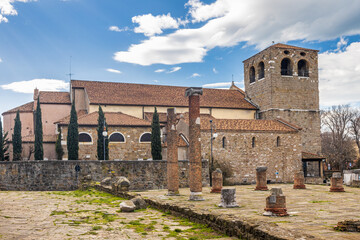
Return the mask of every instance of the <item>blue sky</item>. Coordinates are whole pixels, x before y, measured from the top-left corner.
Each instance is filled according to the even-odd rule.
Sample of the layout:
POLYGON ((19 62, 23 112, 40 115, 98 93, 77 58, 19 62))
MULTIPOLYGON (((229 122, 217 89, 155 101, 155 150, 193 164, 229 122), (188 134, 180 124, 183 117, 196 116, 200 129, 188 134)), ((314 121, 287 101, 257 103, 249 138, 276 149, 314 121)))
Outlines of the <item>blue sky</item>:
POLYGON ((35 86, 42 90, 68 90, 70 57, 71 55, 73 79, 185 86, 228 87, 233 77, 238 86, 243 87, 243 60, 270 45, 272 41, 286 43, 319 50, 320 86, 321 105, 324 107, 336 104, 348 104, 359 105, 360 98, 360 1, 356 0, 303 0, 301 6, 294 0, 203 0, 188 0, 182 1, 154 0, 0 0, 0 113, 32 100, 32 93, 35 86))

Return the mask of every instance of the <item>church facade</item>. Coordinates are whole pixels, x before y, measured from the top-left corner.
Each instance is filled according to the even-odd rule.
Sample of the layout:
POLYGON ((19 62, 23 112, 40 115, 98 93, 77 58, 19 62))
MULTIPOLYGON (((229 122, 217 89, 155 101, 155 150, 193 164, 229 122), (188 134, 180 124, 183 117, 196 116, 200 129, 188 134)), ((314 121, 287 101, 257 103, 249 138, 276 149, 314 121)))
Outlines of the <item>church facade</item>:
MULTIPOLYGON (((317 51, 281 44, 275 44, 244 61, 244 75, 245 91, 233 85, 228 89, 203 89, 203 94, 200 99, 202 155, 204 159, 213 159, 215 166, 221 167, 230 183, 244 183, 255 180, 255 168, 259 166, 268 166, 268 179, 275 182, 290 182, 294 173, 302 168, 309 179, 318 179, 322 177, 320 128, 317 51), (216 139, 210 132, 216 132, 216 139)), ((4 130, 12 134, 15 114, 19 110, 22 123, 23 149, 23 158, 30 161, 33 157, 31 153, 34 137, 34 113, 37 99, 39 99, 43 117, 45 159, 55 159, 55 142, 58 129, 62 131, 62 143, 65 153, 63 160, 67 160, 66 139, 71 103, 74 102, 78 113, 79 135, 79 158, 85 160, 97 159, 96 152, 97 135, 96 130, 99 104, 104 111, 108 128, 110 160, 151 160, 151 148, 150 143, 152 115, 156 106, 162 126, 163 156, 166 157, 166 112, 169 107, 175 107, 178 115, 179 159, 188 159, 188 100, 185 96, 185 87, 72 80, 69 92, 34 92, 34 101, 3 113, 4 121, 4 130)))

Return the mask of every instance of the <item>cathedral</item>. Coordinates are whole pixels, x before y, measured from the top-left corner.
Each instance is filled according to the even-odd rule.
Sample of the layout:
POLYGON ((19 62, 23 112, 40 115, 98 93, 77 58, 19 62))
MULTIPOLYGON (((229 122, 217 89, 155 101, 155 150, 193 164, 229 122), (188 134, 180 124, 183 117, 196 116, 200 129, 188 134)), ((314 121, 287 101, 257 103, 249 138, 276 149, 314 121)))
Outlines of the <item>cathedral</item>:
MULTIPOLYGON (((274 44, 244 61, 244 79, 245 91, 232 84, 229 89, 203 89, 203 94, 200 99, 201 127, 201 146, 203 159, 213 160, 216 166, 222 168, 229 184, 242 184, 254 181, 256 167, 263 166, 268 167, 268 180, 274 182, 291 182, 295 171, 303 170, 307 182, 321 182, 323 176, 320 131, 318 63, 318 51, 282 44, 274 44)), ((179 160, 188 159, 189 132, 188 115, 188 100, 185 96, 185 87, 122 83, 112 82, 71 80, 69 92, 51 92, 34 90, 34 101, 28 103, 3 113, 4 129, 12 135, 15 115, 19 111, 22 124, 23 152, 22 156, 24 160, 33 160, 34 128, 34 113, 39 100, 42 112, 44 152, 44 160, 56 159, 55 143, 59 129, 62 134, 62 145, 65 152, 63 160, 68 160, 66 142, 71 103, 74 102, 78 116, 79 134, 79 160, 96 160, 97 136, 96 131, 99 105, 103 109, 108 127, 109 149, 110 160, 151 160, 151 122, 155 106, 157 109, 162 127, 163 155, 166 159, 166 113, 168 108, 174 107, 178 116, 177 130, 179 135, 178 148, 179 160)), ((12 154, 10 145, 10 159, 12 154)))

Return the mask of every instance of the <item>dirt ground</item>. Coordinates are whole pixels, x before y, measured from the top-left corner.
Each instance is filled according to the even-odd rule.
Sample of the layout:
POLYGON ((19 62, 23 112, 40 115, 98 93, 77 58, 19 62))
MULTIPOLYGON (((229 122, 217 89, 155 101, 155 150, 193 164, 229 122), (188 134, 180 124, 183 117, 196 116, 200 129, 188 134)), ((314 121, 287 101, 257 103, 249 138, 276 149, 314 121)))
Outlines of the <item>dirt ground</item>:
POLYGON ((203 225, 190 222, 188 220, 174 217, 168 214, 149 208, 145 210, 138 210, 133 213, 123 213, 119 211, 119 204, 123 199, 104 193, 93 190, 87 191, 61 192, 16 192, 4 191, 0 192, 0 239, 49 239, 53 240, 58 239, 166 239, 190 239, 194 240, 201 239, 235 239, 217 233, 203 225))

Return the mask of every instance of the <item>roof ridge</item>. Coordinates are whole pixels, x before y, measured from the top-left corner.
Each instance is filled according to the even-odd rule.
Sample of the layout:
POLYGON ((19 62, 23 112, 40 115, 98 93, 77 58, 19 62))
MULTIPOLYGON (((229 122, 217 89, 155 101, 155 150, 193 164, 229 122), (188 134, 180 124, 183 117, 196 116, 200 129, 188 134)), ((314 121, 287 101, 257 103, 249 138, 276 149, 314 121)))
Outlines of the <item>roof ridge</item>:
POLYGON ((285 120, 281 118, 277 118, 279 119, 275 119, 278 121, 286 125, 287 125, 292 128, 298 130, 302 130, 302 128, 285 120))

